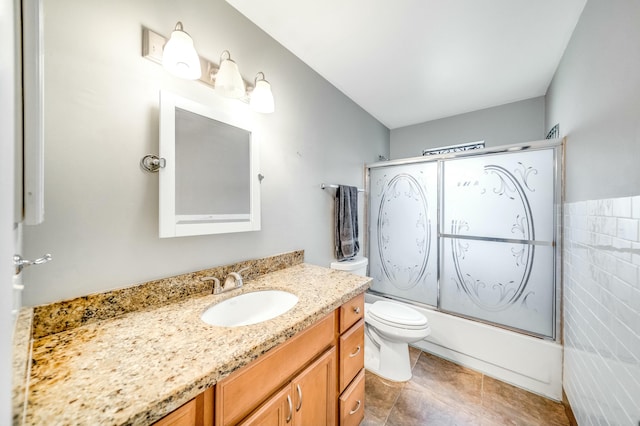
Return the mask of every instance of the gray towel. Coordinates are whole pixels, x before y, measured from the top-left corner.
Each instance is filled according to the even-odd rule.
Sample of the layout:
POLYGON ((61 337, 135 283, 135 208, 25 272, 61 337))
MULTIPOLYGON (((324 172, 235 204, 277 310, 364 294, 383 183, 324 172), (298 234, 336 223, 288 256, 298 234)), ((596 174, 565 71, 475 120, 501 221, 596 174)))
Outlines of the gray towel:
POLYGON ((335 248, 337 260, 344 260, 354 257, 359 252, 357 197, 358 191, 356 187, 340 185, 336 191, 335 206, 335 248))

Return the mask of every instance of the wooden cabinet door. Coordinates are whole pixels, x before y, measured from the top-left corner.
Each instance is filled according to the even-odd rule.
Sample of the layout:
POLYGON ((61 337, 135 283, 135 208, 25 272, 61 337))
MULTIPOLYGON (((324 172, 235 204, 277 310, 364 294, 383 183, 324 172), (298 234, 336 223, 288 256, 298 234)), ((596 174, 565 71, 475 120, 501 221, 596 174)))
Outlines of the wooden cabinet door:
POLYGON ((294 404, 294 425, 298 426, 313 425, 335 425, 336 407, 336 373, 337 355, 336 348, 334 347, 325 353, 297 376, 292 382, 290 390, 294 404))
POLYGON ((239 424, 239 426, 287 426, 292 424, 293 416, 293 405, 290 394, 291 386, 287 386, 270 398, 239 424))
POLYGON ((214 388, 212 387, 207 389, 196 397, 182 406, 153 424, 153 426, 213 426, 213 402, 214 388))
POLYGON ((156 422, 153 426, 192 426, 196 425, 197 414, 196 399, 193 399, 182 406, 156 422))
POLYGON ((215 407, 216 425, 225 426, 235 425, 248 415, 275 391, 289 382, 296 372, 300 370, 326 348, 333 344, 335 340, 335 314, 332 313, 299 333, 290 340, 271 350, 250 364, 219 382, 216 386, 215 407))

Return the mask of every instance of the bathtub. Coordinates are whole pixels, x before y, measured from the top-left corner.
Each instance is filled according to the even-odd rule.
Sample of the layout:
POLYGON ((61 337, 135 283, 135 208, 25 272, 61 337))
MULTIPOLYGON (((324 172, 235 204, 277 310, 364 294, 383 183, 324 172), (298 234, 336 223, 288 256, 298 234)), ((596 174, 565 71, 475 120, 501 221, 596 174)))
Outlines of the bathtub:
MULTIPOLYGON (((406 304, 426 315, 431 327, 431 334, 427 338, 412 345, 417 348, 511 384, 557 401, 562 401, 562 347, 559 343, 529 336, 478 322, 469 320, 411 304, 406 304)), ((379 300, 391 300, 377 294, 367 292, 364 299, 368 304, 379 300)))

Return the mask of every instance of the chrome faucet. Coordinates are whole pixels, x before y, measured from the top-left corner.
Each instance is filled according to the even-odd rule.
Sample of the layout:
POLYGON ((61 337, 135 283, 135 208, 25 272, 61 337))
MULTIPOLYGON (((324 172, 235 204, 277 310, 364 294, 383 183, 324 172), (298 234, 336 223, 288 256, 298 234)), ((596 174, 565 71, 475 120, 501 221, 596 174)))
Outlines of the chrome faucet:
POLYGON ((243 279, 240 273, 250 268, 249 267, 245 267, 236 272, 230 272, 225 279, 225 281, 222 287, 222 291, 227 291, 239 288, 243 286, 243 279))
POLYGON ((243 286, 243 279, 240 273, 250 268, 246 267, 236 272, 230 272, 225 279, 222 284, 219 279, 215 277, 202 277, 200 281, 215 281, 212 289, 212 294, 218 294, 235 289, 239 288, 243 286))

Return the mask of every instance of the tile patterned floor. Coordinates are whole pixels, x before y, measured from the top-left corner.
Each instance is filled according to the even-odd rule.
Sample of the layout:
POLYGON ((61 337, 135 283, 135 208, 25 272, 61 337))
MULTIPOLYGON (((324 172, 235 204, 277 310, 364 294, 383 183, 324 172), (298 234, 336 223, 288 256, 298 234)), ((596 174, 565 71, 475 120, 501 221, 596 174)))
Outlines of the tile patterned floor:
POLYGON ((562 404, 553 401, 504 383, 475 371, 458 365, 430 354, 411 348, 410 352, 413 369, 413 378, 405 383, 398 383, 385 380, 366 371, 365 410, 365 417, 360 426, 463 425, 497 426, 502 425, 551 425, 566 426, 570 425, 562 404))

